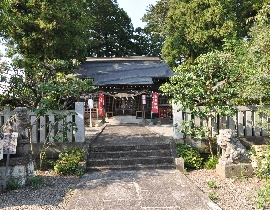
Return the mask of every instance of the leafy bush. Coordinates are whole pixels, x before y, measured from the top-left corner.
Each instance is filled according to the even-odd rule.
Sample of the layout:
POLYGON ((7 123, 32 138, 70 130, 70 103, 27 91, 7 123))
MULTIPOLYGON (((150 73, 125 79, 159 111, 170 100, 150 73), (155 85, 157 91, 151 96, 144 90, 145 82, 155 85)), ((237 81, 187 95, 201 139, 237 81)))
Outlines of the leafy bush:
POLYGON ((206 162, 204 164, 204 168, 207 169, 215 169, 217 164, 218 164, 218 159, 220 159, 216 156, 215 155, 212 159, 211 155, 210 155, 206 162))
POLYGON ((257 197, 255 201, 255 203, 259 209, 263 209, 270 204, 270 183, 268 180, 268 183, 260 189, 257 193, 257 197))
POLYGON ((200 154, 198 150, 190 145, 179 143, 175 146, 177 147, 177 152, 180 158, 181 156, 184 160, 185 167, 189 168, 193 168, 197 169, 201 168, 203 159, 200 154))
POLYGON ((263 153, 261 155, 257 161, 258 161, 258 169, 256 171, 256 175, 261 178, 268 179, 270 178, 270 145, 267 150, 263 153))
POLYGON ((62 151, 59 155, 59 157, 55 164, 54 169, 56 173, 59 173, 65 175, 82 175, 83 173, 82 169, 79 169, 78 167, 78 163, 84 160, 84 152, 81 148, 77 147, 72 148, 68 149, 62 151))

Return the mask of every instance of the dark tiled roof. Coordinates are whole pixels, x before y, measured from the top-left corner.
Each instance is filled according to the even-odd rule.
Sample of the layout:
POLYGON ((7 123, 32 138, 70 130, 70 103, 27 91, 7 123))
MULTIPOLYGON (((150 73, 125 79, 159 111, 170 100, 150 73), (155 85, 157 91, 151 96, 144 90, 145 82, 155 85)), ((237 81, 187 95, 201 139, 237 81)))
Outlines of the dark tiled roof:
POLYGON ((135 58, 119 58, 97 59, 89 59, 79 67, 76 71, 76 77, 81 78, 94 78, 94 85, 122 85, 135 84, 139 85, 146 84, 153 84, 152 78, 167 78, 173 76, 172 70, 164 63, 157 58, 152 58, 142 57, 141 60, 139 56, 135 58))

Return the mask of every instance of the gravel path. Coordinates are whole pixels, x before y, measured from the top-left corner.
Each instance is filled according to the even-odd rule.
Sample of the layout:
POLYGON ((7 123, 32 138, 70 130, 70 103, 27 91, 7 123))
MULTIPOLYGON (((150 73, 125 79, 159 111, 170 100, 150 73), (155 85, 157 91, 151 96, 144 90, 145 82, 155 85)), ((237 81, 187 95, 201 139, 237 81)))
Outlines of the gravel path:
POLYGON ((0 209, 10 209, 14 210, 25 209, 31 209, 35 210, 44 209, 64 209, 70 196, 72 196, 72 189, 79 183, 80 179, 79 177, 73 176, 64 177, 47 171, 36 171, 36 175, 42 175, 48 185, 35 189, 29 186, 21 189, 11 191, 6 193, 0 194, 0 209))
POLYGON ((256 198, 258 189, 264 185, 264 181, 261 180, 256 177, 244 178, 246 177, 240 178, 220 178, 215 172, 214 170, 199 169, 201 170, 196 170, 187 172, 186 176, 205 193, 208 195, 212 195, 217 198, 214 200, 222 209, 226 210, 248 210, 257 209, 254 203, 256 198), (208 183, 216 184, 217 188, 211 188, 208 183))

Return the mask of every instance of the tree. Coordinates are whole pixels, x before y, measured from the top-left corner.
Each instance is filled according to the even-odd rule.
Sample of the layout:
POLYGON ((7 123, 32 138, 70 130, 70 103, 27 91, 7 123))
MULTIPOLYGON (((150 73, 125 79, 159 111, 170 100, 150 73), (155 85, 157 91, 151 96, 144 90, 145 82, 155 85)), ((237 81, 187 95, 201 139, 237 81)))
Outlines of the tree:
POLYGON ((166 40, 162 52, 164 58, 170 66, 176 66, 183 61, 192 62, 200 55, 216 49, 221 50, 222 49, 223 39, 227 37, 231 37, 244 38, 247 34, 248 30, 252 24, 246 24, 247 18, 254 16, 256 12, 261 6, 263 0, 258 1, 258 0, 245 1, 233 0, 228 1, 214 0, 190 1, 168 0, 169 10, 166 20, 167 27, 166 28, 166 40))
POLYGON ((116 0, 89 0, 87 4, 89 9, 91 20, 89 24, 90 34, 90 38, 88 46, 88 56, 99 57, 120 57, 129 55, 132 51, 132 44, 133 26, 129 17, 125 11, 119 7, 116 0))
POLYGON ((174 103, 179 104, 182 110, 188 109, 190 114, 204 119, 207 124, 204 128, 204 126, 194 127, 193 125, 194 121, 186 122, 181 127, 184 129, 181 131, 188 135, 192 135, 199 139, 205 139, 209 140, 209 147, 213 158, 213 154, 210 135, 211 131, 209 123, 209 119, 215 117, 213 113, 226 116, 229 116, 233 114, 235 110, 232 105, 231 101, 239 96, 237 91, 242 77, 241 67, 239 69, 237 57, 232 53, 219 51, 215 51, 202 55, 195 59, 194 63, 190 64, 186 62, 178 66, 175 70, 175 75, 170 80, 170 82, 163 84, 160 89, 166 94, 170 96, 174 103))
MULTIPOLYGON (((1 34, 6 39, 8 49, 7 56, 13 60, 10 65, 3 63, 0 67, 0 71, 11 75, 10 78, 4 78, 8 85, 1 96, 0 106, 9 105, 12 107, 19 106, 25 106, 34 110, 37 114, 37 121, 40 116, 44 116, 47 110, 60 110, 69 108, 83 91, 89 91, 93 88, 91 80, 82 81, 73 77, 74 69, 78 66, 80 62, 85 60, 86 52, 86 44, 89 38, 89 18, 87 6, 84 0, 11 0, 4 0, 0 2, 1 13, 0 11, 1 34), (13 73, 15 72, 22 72, 19 74, 13 73)), ((62 121, 63 127, 56 132, 65 138, 67 130, 75 127, 74 122, 67 122, 63 121, 70 113, 56 116, 56 121, 62 121)), ((40 153, 40 162, 41 166, 44 157, 45 151, 50 146, 49 137, 51 131, 49 127, 53 128, 56 124, 46 125, 46 127, 49 131, 40 153)))
POLYGON ((157 1, 156 5, 149 5, 149 9, 148 9, 146 14, 142 17, 142 21, 147 23, 144 29, 144 33, 148 36, 149 41, 151 44, 149 48, 151 49, 149 54, 152 55, 161 55, 161 50, 165 41, 166 37, 166 29, 167 25, 166 21, 168 10, 169 12, 168 1, 166 0, 161 0, 157 1))
POLYGON ((150 33, 150 34, 145 32, 145 29, 139 27, 134 30, 133 39, 133 47, 132 51, 134 55, 137 55, 142 56, 140 55, 149 56, 160 56, 163 42, 163 39, 158 35, 154 33, 150 33))
POLYGON ((53 1, 39 0, 32 1, 24 0, 20 1, 14 0, 2 0, 0 4, 1 11, 0 15, 1 27, 0 32, 7 42, 8 49, 7 56, 13 60, 11 66, 1 65, 7 74, 11 71, 24 72, 21 75, 15 74, 8 80, 9 86, 2 95, 1 106, 8 105, 14 106, 43 107, 55 109, 60 109, 64 107, 59 104, 70 104, 79 94, 86 82, 89 84, 89 81, 82 82, 65 75, 72 74, 74 69, 78 66, 79 62, 85 60, 86 52, 86 43, 89 38, 88 27, 90 22, 86 3, 82 0, 68 0, 64 1, 58 0, 53 1))
POLYGON ((266 3, 254 18, 251 18, 250 21, 255 22, 254 26, 250 30, 249 34, 250 38, 248 49, 248 53, 246 59, 247 67, 245 87, 242 90, 244 100, 249 101, 254 101, 258 104, 265 104, 270 105, 270 91, 269 87, 270 79, 270 22, 269 18, 270 14, 270 4, 266 3))

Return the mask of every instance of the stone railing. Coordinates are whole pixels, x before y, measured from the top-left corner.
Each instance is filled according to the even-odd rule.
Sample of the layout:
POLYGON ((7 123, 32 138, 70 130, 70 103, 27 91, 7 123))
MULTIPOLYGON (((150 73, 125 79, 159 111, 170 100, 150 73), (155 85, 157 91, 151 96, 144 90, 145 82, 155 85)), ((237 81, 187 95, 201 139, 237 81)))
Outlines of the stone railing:
MULTIPOLYGON (((33 112, 29 112, 31 128, 31 134, 27 131, 29 136, 31 136, 32 143, 41 143, 45 142, 47 137, 48 137, 51 142, 57 137, 58 142, 67 140, 67 142, 84 142, 85 140, 84 112, 84 102, 75 102, 75 110, 53 111, 49 111, 43 116, 39 117, 33 112), (58 120, 58 116, 67 116, 62 119, 58 120), (73 124, 76 124, 76 131, 74 128, 73 124)), ((10 117, 14 115, 14 111, 11 111, 9 107, 5 107, 4 111, 0 111, 0 126, 2 126, 10 117)))
POLYGON ((181 123, 185 121, 193 120, 195 126, 209 126, 210 132, 210 137, 215 137, 219 134, 219 130, 224 129, 231 129, 235 137, 248 137, 253 136, 257 137, 261 136, 264 137, 268 136, 268 129, 269 131, 268 125, 270 118, 265 114, 259 115, 258 107, 254 106, 239 106, 235 107, 237 111, 234 116, 223 116, 213 113, 213 117, 207 121, 196 116, 191 115, 188 110, 180 110, 178 105, 174 104, 173 107, 173 123, 179 126, 174 128, 174 136, 177 138, 184 138, 185 136, 179 132, 181 123))

